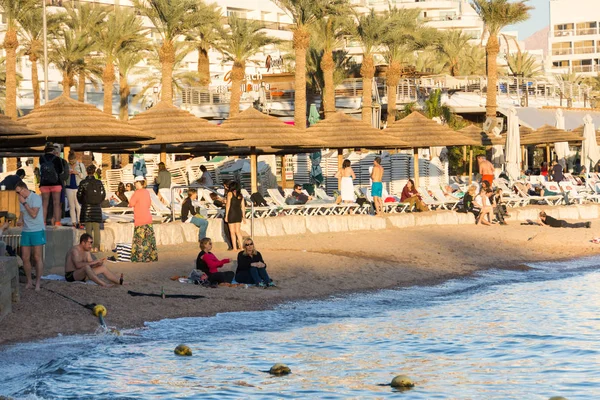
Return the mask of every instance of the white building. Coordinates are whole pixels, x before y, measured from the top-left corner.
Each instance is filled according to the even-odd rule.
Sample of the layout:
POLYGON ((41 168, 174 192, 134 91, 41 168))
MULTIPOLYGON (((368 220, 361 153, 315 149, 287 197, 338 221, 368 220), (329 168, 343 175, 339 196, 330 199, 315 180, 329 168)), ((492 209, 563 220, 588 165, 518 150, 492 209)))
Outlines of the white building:
POLYGON ((550 15, 549 46, 552 72, 559 73, 572 72, 585 75, 596 75, 600 70, 600 34, 599 30, 600 14, 600 1, 594 0, 550 0, 550 15))

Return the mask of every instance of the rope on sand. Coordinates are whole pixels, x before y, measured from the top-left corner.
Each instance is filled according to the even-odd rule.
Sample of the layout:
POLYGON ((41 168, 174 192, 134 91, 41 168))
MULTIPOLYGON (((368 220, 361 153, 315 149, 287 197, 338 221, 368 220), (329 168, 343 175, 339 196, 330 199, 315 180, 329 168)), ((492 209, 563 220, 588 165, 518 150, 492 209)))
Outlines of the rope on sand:
MULTIPOLYGON (((91 310, 94 316, 98 317, 100 325, 105 329, 109 329, 108 328, 105 323, 104 318, 107 313, 107 309, 103 305, 99 305, 95 303, 84 304, 70 297, 58 292, 48 288, 43 288, 48 291, 58 295, 66 299, 87 309, 91 310)), ((115 330, 117 333, 119 331, 115 330)))

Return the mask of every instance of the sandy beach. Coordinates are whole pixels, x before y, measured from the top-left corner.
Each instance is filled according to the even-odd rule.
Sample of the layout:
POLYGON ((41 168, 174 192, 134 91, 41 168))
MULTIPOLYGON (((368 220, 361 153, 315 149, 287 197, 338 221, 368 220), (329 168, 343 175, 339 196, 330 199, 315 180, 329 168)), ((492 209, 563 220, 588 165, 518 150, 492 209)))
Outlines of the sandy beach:
MULTIPOLYGON (((21 301, 13 306, 13 312, 0 323, 0 345, 63 335, 94 333, 99 321, 86 309, 44 288, 63 294, 85 304, 92 303, 103 304, 108 309, 107 324, 122 329, 142 327, 144 322, 169 318, 210 316, 225 312, 271 308, 283 302, 327 297, 331 295, 405 286, 433 284, 447 279, 468 275, 480 269, 491 268, 526 269, 525 265, 536 261, 564 259, 595 255, 600 252, 600 245, 590 243, 591 239, 600 235, 600 221, 595 220, 591 229, 557 229, 535 226, 522 226, 518 221, 506 226, 496 225, 489 227, 471 225, 451 226, 429 226, 398 229, 261 238, 257 238, 256 243, 268 266, 268 271, 279 287, 268 289, 232 287, 210 288, 169 280, 174 275, 187 276, 194 266, 198 248, 192 244, 159 247, 159 262, 150 264, 107 263, 112 272, 123 273, 128 286, 102 288, 95 285, 43 280, 41 292, 37 293, 21 285, 21 301), (126 291, 160 293, 162 285, 166 294, 192 294, 206 296, 201 299, 164 299, 153 297, 132 297, 126 291)), ((236 258, 236 253, 228 252, 220 242, 213 251, 218 258, 236 258)), ((63 270, 56 268, 51 273, 64 274, 63 270)))

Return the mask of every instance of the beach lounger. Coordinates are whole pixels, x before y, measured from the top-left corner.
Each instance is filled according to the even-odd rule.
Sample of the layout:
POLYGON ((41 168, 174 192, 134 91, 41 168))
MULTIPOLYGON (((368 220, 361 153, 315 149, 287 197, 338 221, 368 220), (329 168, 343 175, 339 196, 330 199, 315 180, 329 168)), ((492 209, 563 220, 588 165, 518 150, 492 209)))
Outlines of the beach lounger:
POLYGON ((439 187, 433 187, 428 189, 432 190, 431 191, 435 200, 443 202, 445 202, 446 206, 446 209, 453 210, 456 208, 459 202, 459 199, 453 197, 451 198, 445 195, 441 188, 439 187))
POLYGON ((569 202, 577 203, 582 204, 587 200, 588 196, 590 197, 594 195, 592 195, 581 193, 576 190, 576 186, 572 183, 567 181, 558 182, 560 187, 568 196, 569 202))

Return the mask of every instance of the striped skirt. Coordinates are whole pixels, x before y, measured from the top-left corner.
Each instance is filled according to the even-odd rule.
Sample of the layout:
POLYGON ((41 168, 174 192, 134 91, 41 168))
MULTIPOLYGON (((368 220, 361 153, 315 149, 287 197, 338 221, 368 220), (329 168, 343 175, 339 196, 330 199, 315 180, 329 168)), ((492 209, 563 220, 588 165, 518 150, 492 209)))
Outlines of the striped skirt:
POLYGON ((131 262, 153 262, 158 261, 158 254, 155 236, 153 228, 151 224, 147 224, 140 226, 135 226, 134 229, 133 240, 131 250, 131 262))

